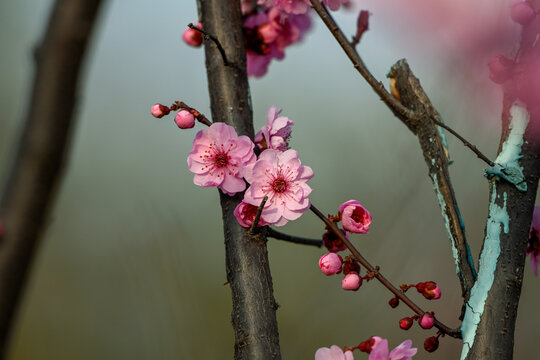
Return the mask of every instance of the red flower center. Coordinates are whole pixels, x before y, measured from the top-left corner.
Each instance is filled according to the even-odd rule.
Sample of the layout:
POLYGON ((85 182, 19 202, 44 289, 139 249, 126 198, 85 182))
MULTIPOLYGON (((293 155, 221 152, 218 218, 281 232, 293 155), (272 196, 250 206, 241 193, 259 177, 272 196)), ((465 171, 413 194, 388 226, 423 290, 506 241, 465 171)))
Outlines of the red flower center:
POLYGON ((351 215, 351 217, 355 222, 359 223, 363 223, 365 217, 365 213, 364 210, 358 207, 356 207, 351 215))
POLYGON ((275 179, 272 184, 272 188, 275 193, 282 193, 286 191, 288 187, 287 181, 282 178, 283 177, 279 177, 275 179))
POLYGON ((224 167, 228 165, 229 158, 230 158, 227 154, 223 152, 218 152, 214 157, 214 163, 216 166, 216 167, 220 168, 224 167))

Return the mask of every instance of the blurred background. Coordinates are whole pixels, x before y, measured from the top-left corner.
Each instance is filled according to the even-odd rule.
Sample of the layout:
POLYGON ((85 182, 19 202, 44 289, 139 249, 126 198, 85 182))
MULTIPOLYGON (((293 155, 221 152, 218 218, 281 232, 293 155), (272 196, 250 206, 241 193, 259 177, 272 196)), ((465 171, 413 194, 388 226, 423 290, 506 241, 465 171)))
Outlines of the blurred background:
MULTIPOLYGON (((159 120, 149 116, 150 106, 157 102, 168 104, 181 99, 210 117, 203 49, 189 48, 180 38, 187 24, 197 19, 195 0, 128 1, 112 0, 103 7, 87 58, 69 164, 35 262, 17 324, 9 358, 13 360, 42 359, 229 359, 233 357, 233 332, 230 324, 231 298, 226 282, 221 218, 217 191, 194 186, 186 161, 196 129, 179 131, 171 116, 159 120)), ((457 326, 461 305, 460 288, 440 212, 416 138, 387 110, 353 68, 322 23, 314 17, 314 27, 301 44, 288 48, 284 62, 273 62, 266 77, 250 80, 256 131, 265 123, 268 106, 275 105, 295 122, 291 146, 299 152, 303 163, 314 168, 312 202, 324 212, 336 212, 340 203, 353 198, 362 202, 371 212, 374 220, 369 234, 352 238, 362 253, 396 284, 433 280, 440 284, 444 297, 431 303, 412 293, 420 305, 450 326, 457 326)), ((461 350, 460 341, 444 338, 438 351, 430 355, 422 349, 424 339, 435 334, 415 326, 407 332, 399 329, 397 320, 412 313, 403 305, 391 310, 387 303, 391 295, 377 282, 365 283, 358 292, 341 291, 340 277, 324 277, 316 264, 324 250, 270 240, 268 246, 278 312, 283 359, 312 359, 317 348, 334 344, 354 346, 372 335, 388 338, 391 348, 410 337, 419 349, 418 359, 456 359, 461 350)), ((501 91, 488 81, 486 62, 491 54, 469 57, 472 46, 460 47, 460 39, 445 26, 463 30, 465 25, 432 21, 423 26, 422 15, 382 1, 366 0, 359 5, 373 13, 359 50, 368 66, 381 81, 393 63, 404 56, 446 121, 493 159, 499 143, 501 91)), ((15 149, 29 97, 33 71, 32 50, 44 31, 52 0, 21 0, 0 2, 0 103, 4 113, 0 118, 0 184, 6 180, 6 168, 15 149)), ((483 175, 484 164, 450 135, 448 139, 452 159, 451 172, 473 254, 478 257, 488 206, 488 185, 483 175)), ((537 300, 540 295, 540 280, 533 277, 528 259, 515 339, 515 359, 531 358, 537 351, 537 300)), ((310 212, 279 230, 292 234, 318 238, 325 229, 310 212)), ((356 11, 339 11, 335 16, 347 34, 354 34, 356 11)), ((438 15, 451 20, 449 9, 438 15)))

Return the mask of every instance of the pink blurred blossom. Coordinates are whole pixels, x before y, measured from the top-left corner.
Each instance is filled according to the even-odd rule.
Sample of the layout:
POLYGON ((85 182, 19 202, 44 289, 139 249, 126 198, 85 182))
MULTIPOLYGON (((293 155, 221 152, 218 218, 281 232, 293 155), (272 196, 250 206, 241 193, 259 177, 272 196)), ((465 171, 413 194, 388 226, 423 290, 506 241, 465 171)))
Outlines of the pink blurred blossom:
POLYGON ((369 229, 372 219, 370 214, 368 210, 363 207, 358 201, 354 200, 350 200, 340 205, 339 212, 342 213, 342 223, 345 230, 355 233, 367 233, 369 229))
POLYGON ((302 165, 295 150, 289 150, 282 152, 271 149, 267 149, 262 152, 256 162, 246 167, 245 178, 251 184, 244 195, 244 201, 257 207, 264 197, 269 196, 261 215, 269 223, 278 226, 285 225, 288 221, 298 219, 310 205, 308 197, 312 190, 306 182, 314 176, 313 172, 310 167, 302 165))
MULTIPOLYGON (((198 31, 190 28, 188 28, 183 32, 182 37, 185 43, 189 45, 194 47, 198 47, 201 46, 203 38, 201 32, 198 31)), ((195 27, 202 28, 202 23, 198 22, 195 27)))
POLYGON ((178 127, 182 129, 186 129, 193 128, 195 124, 195 119, 194 115, 189 112, 189 111, 182 109, 176 115, 174 120, 178 127))
POLYGON ((288 140, 290 136, 292 126, 295 123, 287 117, 279 116, 282 110, 281 109, 276 111, 276 107, 273 104, 269 109, 267 116, 267 122, 255 136, 254 141, 257 146, 261 149, 265 149, 268 148, 283 151, 288 150, 288 140))
POLYGON ((353 352, 347 351, 343 352, 343 350, 336 345, 332 345, 330 348, 322 347, 324 348, 319 348, 316 352, 315 356, 315 360, 354 360, 353 352))
POLYGON ((264 5, 269 8, 275 8, 283 12, 290 14, 302 14, 306 13, 310 4, 309 0, 259 0, 257 4, 264 5))
POLYGON ((319 267, 324 274, 328 276, 334 275, 340 273, 342 269, 343 262, 341 256, 334 253, 329 253, 322 256, 319 261, 319 267))
POLYGON ((410 360, 416 353, 418 348, 411 348, 412 342, 411 340, 407 340, 403 342, 395 348, 389 353, 388 340, 379 338, 380 339, 372 348, 370 353, 369 360, 410 360))
POLYGON ((530 255, 530 263, 535 275, 538 276, 538 267, 540 264, 540 206, 536 205, 534 209, 529 237, 528 245, 527 250, 527 254, 530 255))
POLYGON ((351 272, 346 275, 345 276, 342 281, 342 289, 350 291, 355 291, 359 289, 362 284, 362 279, 358 274, 354 272, 351 272))
POLYGON ((246 185, 243 179, 243 174, 245 167, 256 161, 256 156, 253 150, 254 145, 248 136, 238 136, 234 128, 221 122, 218 122, 211 125, 208 129, 204 129, 198 132, 193 142, 193 148, 188 157, 188 164, 190 171, 194 173, 194 184, 205 187, 217 187, 227 194, 231 196, 246 189, 246 185))
MULTIPOLYGON (((258 206, 252 205, 245 202, 240 202, 242 203, 238 204, 234 211, 234 215, 241 226, 246 227, 251 227, 255 219, 258 210, 258 206)), ((261 215, 257 226, 264 226, 269 224, 264 220, 261 215)))
POLYGON ((514 3, 510 7, 510 15, 513 21, 521 25, 527 25, 533 21, 536 16, 536 12, 530 3, 526 1, 519 1, 514 3))

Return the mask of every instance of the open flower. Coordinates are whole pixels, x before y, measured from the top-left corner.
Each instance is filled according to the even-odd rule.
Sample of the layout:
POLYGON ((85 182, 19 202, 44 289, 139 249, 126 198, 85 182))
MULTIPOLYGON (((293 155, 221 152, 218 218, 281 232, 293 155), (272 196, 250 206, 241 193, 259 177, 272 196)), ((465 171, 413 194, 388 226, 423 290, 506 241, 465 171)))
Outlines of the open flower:
POLYGON ((261 129, 255 136, 255 144, 257 144, 260 149, 264 149, 268 148, 282 151, 286 151, 288 148, 288 139, 291 133, 291 129, 294 122, 287 117, 279 116, 281 112, 281 109, 276 111, 276 108, 273 104, 269 109, 267 116, 267 124, 261 128, 261 129))
POLYGON ((256 156, 253 150, 254 146, 253 142, 246 136, 238 136, 234 128, 223 123, 218 122, 213 124, 208 128, 198 132, 193 142, 193 148, 189 155, 187 160, 190 171, 194 173, 194 184, 205 187, 217 187, 230 196, 242 191, 247 187, 243 178, 243 173, 246 166, 256 161, 256 156))
POLYGON ((322 347, 324 348, 319 348, 316 352, 315 356, 315 360, 354 360, 353 353, 349 350, 344 352, 341 348, 333 344, 330 348, 322 347))
POLYGON ((388 340, 384 339, 380 339, 373 347, 370 353, 369 360, 411 360, 416 353, 418 348, 411 348, 412 342, 411 340, 407 340, 403 342, 395 348, 389 353, 388 340))
POLYGON ((271 149, 267 149, 260 154, 259 158, 254 164, 247 166, 244 176, 251 185, 247 190, 244 197, 244 202, 257 206, 261 204, 263 198, 268 195, 268 199, 262 211, 262 217, 270 224, 278 226, 285 225, 288 221, 297 219, 311 206, 308 197, 312 190, 306 182, 314 176, 313 172, 310 167, 302 165, 295 150, 289 150, 282 152, 271 149))
POLYGON ((342 223, 345 230, 355 233, 367 233, 369 229, 372 219, 370 213, 358 201, 354 200, 350 200, 340 205, 339 211, 342 215, 342 223))

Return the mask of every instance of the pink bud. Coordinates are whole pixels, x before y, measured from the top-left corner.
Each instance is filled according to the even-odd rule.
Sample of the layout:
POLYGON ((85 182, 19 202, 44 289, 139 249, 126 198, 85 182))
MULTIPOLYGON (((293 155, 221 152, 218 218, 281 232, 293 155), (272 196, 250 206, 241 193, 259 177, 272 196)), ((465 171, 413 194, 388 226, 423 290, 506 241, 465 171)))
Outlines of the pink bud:
POLYGON ((526 1, 520 1, 510 5, 510 15, 512 20, 521 25, 526 25, 533 21, 536 16, 536 12, 530 3, 526 1))
POLYGON ((435 282, 431 281, 426 281, 428 282, 424 282, 416 284, 416 288, 418 292, 422 293, 422 294, 426 299, 433 300, 439 299, 441 296, 441 291, 437 284, 435 282))
POLYGON ((410 329, 413 324, 413 319, 409 317, 405 317, 399 321, 399 325, 401 329, 407 330, 410 329))
POLYGON ((170 109, 168 107, 161 104, 156 104, 151 107, 151 113, 154 117, 159 118, 169 114, 170 113, 170 109))
POLYGON ((348 274, 347 274, 342 281, 342 288, 345 290, 355 291, 359 289, 362 284, 362 278, 356 273, 352 272, 348 274))
POLYGON ((490 58, 488 63, 488 67, 490 71, 489 77, 494 83, 498 84, 502 84, 508 80, 513 74, 513 70, 516 63, 512 60, 507 58, 502 55, 495 55, 490 58))
POLYGON ((432 336, 432 337, 427 338, 424 343, 424 347, 427 352, 433 352, 438 349, 439 343, 438 339, 436 336, 432 336))
POLYGON ((193 128, 195 124, 195 119, 193 115, 189 111, 181 109, 176 115, 174 119, 179 128, 184 129, 186 129, 193 128))
POLYGON ((372 219, 370 213, 358 201, 354 200, 350 200, 340 205, 339 211, 342 215, 342 223, 345 230, 355 233, 367 233, 369 229, 372 219))
POLYGON ((433 327, 434 325, 435 320, 433 314, 434 313, 425 313, 418 321, 419 325, 424 329, 429 329, 433 327))
POLYGON ((323 273, 328 276, 336 274, 341 272, 342 264, 342 257, 334 253, 329 253, 322 256, 319 261, 319 266, 323 273))
MULTIPOLYGON (((185 43, 189 45, 194 47, 198 47, 202 44, 202 40, 203 40, 201 32, 198 31, 190 28, 187 28, 183 33, 182 37, 185 43)), ((201 22, 199 22, 195 25, 199 28, 203 28, 201 22)))

